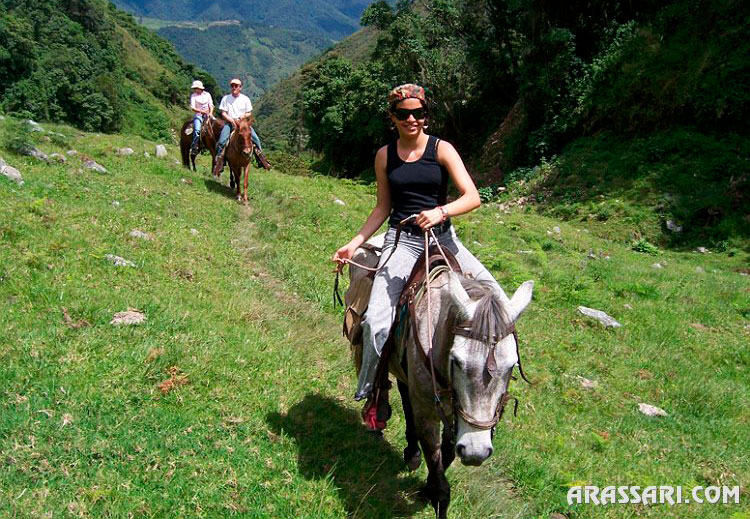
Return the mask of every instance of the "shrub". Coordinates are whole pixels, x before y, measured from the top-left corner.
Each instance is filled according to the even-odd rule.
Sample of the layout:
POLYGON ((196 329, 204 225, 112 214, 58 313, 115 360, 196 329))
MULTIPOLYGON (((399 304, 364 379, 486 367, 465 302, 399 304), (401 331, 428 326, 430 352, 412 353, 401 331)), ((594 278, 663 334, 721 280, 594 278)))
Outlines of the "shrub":
POLYGON ((7 119, 3 131, 3 145, 5 149, 11 152, 19 154, 27 154, 34 146, 32 139, 32 133, 31 125, 24 121, 22 122, 12 119, 7 119))
POLYGON ((645 239, 641 238, 633 242, 632 246, 632 250, 652 255, 656 255, 659 251, 658 247, 654 245, 645 239))

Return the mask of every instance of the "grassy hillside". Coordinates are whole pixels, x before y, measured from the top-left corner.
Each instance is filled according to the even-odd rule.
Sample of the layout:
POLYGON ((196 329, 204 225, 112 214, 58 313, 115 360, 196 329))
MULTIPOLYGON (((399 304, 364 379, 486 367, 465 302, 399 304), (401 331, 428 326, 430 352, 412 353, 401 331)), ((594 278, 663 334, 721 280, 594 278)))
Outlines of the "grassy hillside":
MULTIPOLYGON (((173 165, 178 151, 171 145, 166 161, 143 156, 155 143, 135 137, 82 134, 66 126, 44 126, 63 136, 47 142, 45 132, 32 135, 37 146, 48 153, 73 148, 106 166, 108 175, 83 169, 80 154, 64 164, 46 164, 2 150, 2 157, 24 173, 23 187, 0 177, 0 364, 0 517, 154 517, 363 518, 434 518, 431 508, 416 495, 426 472, 406 473, 401 462, 404 425, 398 405, 382 442, 366 433, 358 421, 359 406, 350 399, 356 383, 347 348, 340 336, 340 310, 331 308, 331 253, 354 233, 374 203, 374 186, 314 175, 305 166, 253 172, 249 207, 238 206, 226 187, 209 179, 207 158, 200 157, 201 172, 193 174, 173 165), (130 308, 144 312, 146 323, 134 326, 111 326, 114 313, 130 308), (133 261, 133 267, 114 267, 107 253, 133 261), (118 157, 113 150, 128 145, 136 154, 118 157), (148 234, 149 240, 130 235, 134 229, 148 234)), ((480 469, 455 465, 447 472, 454 491, 450 517, 587 518, 747 518, 750 512, 745 489, 738 505, 567 506, 565 498, 569 485, 750 485, 748 460, 750 299, 747 253, 656 252, 653 256, 606 237, 599 221, 565 223, 532 209, 489 204, 456 221, 460 236, 509 291, 528 278, 536 280, 534 299, 518 325, 525 370, 535 385, 513 382, 511 390, 521 401, 517 418, 507 415, 496 432, 494 456, 480 469), (606 330, 577 313, 578 304, 605 310, 624 326, 606 330), (639 402, 660 406, 669 416, 650 419, 637 411, 639 402), (597 383, 594 389, 583 388, 582 377, 597 383)), ((614 213, 609 225, 628 224, 614 213)))
POLYGON ((137 24, 132 17, 103 0, 44 0, 38 1, 4 2, 0 22, 0 106, 7 112, 42 121, 67 121, 83 129, 111 132, 124 131, 161 139, 169 138, 172 123, 184 116, 190 81, 200 77, 212 91, 216 83, 208 74, 184 62, 169 43, 137 24))

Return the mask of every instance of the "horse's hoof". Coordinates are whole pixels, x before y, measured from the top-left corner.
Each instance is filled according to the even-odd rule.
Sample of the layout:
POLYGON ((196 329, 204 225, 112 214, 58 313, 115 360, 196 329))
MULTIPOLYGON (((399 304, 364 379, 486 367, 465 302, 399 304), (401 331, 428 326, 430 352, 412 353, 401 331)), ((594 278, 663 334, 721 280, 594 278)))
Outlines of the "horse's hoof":
POLYGON ((405 463, 410 471, 414 471, 420 466, 422 457, 421 452, 419 448, 411 449, 407 446, 403 452, 403 458, 405 463))

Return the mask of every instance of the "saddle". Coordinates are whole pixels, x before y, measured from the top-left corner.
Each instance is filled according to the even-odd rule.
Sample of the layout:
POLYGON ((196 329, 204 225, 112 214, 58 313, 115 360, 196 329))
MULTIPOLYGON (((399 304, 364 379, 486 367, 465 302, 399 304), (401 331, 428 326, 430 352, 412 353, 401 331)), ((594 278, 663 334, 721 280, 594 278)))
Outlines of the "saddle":
MULTIPOLYGON (((414 304, 427 276, 424 252, 415 265, 400 296, 396 311, 396 317, 381 355, 375 378, 374 393, 387 400, 387 390, 390 386, 388 379, 389 372, 406 384, 407 378, 406 367, 403 363, 405 351, 404 347, 410 328, 414 326, 412 315, 414 304)), ((343 322, 343 334, 350 343, 355 367, 358 374, 361 368, 363 343, 361 322, 368 305, 374 276, 374 272, 364 271, 355 271, 352 275, 352 280, 344 298, 346 306, 343 322)), ((453 253, 443 247, 445 259, 436 246, 432 245, 429 249, 431 270, 441 266, 462 273, 461 268, 453 253)), ((359 263, 374 267, 378 262, 381 248, 366 244, 355 253, 355 259, 359 263)))
MULTIPOLYGON (((431 245, 428 250, 429 257, 430 273, 426 272, 425 253, 421 255, 414 267, 400 296, 396 311, 396 317, 381 355, 379 369, 385 371, 384 377, 387 382, 387 374, 390 370, 400 381, 407 383, 407 376, 405 362, 405 345, 410 332, 416 337, 416 320, 414 314, 416 303, 427 280, 429 274, 439 268, 448 269, 462 274, 461 268, 455 256, 450 250, 442 248, 445 258, 436 245, 431 245)), ((419 347, 420 353, 423 361, 428 362, 423 349, 419 347)), ((380 376, 376 376, 376 387, 381 380, 380 376)))

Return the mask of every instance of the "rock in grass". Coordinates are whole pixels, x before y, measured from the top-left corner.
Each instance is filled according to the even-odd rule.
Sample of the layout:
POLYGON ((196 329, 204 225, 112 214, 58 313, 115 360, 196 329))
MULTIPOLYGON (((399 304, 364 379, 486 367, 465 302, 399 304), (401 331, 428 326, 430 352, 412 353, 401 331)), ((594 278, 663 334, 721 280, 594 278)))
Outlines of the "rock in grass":
POLYGON ((85 161, 84 159, 84 167, 98 172, 104 174, 108 173, 107 172, 106 168, 94 161, 90 159, 86 159, 85 161))
POLYGON ((621 327, 622 325, 613 318, 604 312, 600 310, 593 309, 582 306, 578 306, 578 311, 585 316, 593 318, 597 320, 606 327, 621 327))
POLYGON ((130 237, 147 240, 151 240, 153 236, 149 234, 139 230, 137 229, 133 229, 129 234, 130 237))
POLYGON ((343 201, 337 198, 335 198, 334 201, 337 205, 341 205, 342 206, 347 205, 343 201))
POLYGON ((111 262, 116 266, 121 267, 133 267, 137 266, 133 262, 112 254, 107 254, 106 259, 111 262))
POLYGON ((663 267, 664 266, 659 263, 654 263, 653 265, 652 263, 652 268, 657 269, 662 269, 663 267))
POLYGON ((119 312, 115 313, 110 324, 117 326, 122 325, 136 325, 141 324, 146 321, 146 317, 144 313, 134 308, 128 308, 128 311, 119 312))
POLYGON ((668 416, 668 414, 662 409, 652 405, 644 403, 638 403, 639 411, 643 414, 650 417, 659 416, 668 416))
POLYGON ((0 157, 0 174, 1 174, 10 180, 16 182, 21 187, 24 183, 21 173, 17 169, 9 165, 0 157))
POLYGON ((598 382, 579 376, 578 377, 578 378, 583 389, 592 390, 598 387, 598 382))
POLYGON ((54 160, 58 162, 59 163, 63 164, 67 163, 67 159, 62 155, 58 153, 53 153, 49 155, 49 158, 54 160))
POLYGON ((44 131, 42 127, 36 122, 30 119, 29 119, 25 121, 28 126, 30 127, 32 132, 42 132, 44 131))
POLYGON ((131 148, 128 147, 124 148, 117 148, 115 152, 117 155, 124 156, 132 155, 135 151, 131 148))
POLYGON ((78 152, 76 150, 72 149, 70 150, 69 150, 65 153, 69 156, 74 156, 78 154, 78 152))
POLYGON ((156 146, 155 151, 155 156, 158 158, 162 158, 167 157, 167 151, 165 146, 160 144, 156 146))
POLYGON ((34 147, 33 147, 29 149, 28 149, 26 153, 27 155, 46 162, 49 162, 49 158, 47 154, 38 149, 34 147))
POLYGON ((680 233, 683 229, 683 227, 677 224, 673 221, 671 220, 667 220, 666 223, 666 228, 671 231, 675 233, 680 233))

